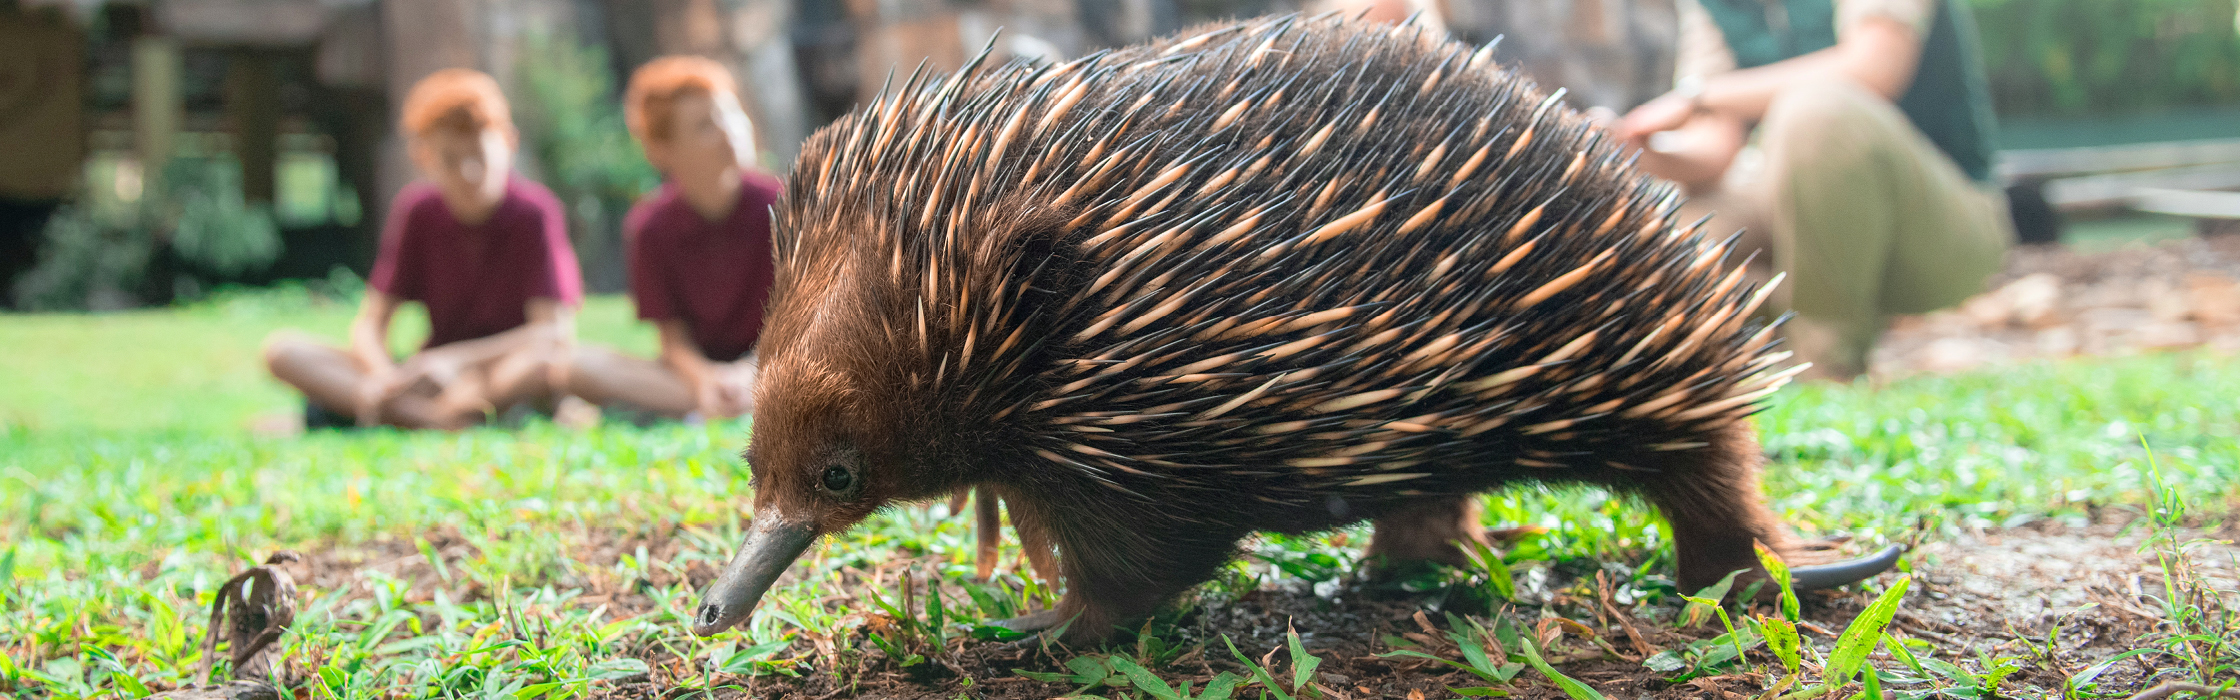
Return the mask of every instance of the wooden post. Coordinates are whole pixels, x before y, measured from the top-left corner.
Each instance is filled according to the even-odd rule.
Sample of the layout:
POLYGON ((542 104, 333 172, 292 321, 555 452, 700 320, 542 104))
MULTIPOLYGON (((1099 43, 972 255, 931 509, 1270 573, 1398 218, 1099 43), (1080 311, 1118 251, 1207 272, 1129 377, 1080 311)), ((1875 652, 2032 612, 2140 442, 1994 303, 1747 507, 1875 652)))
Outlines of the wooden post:
MULTIPOLYGON (((0 75, 0 138, 0 189, 0 197, 29 202, 59 200, 71 195, 79 185, 80 169, 85 156, 83 101, 84 45, 80 31, 56 10, 12 9, 0 9, 0 67, 0 75)), ((19 260, 0 260, 0 285, 8 282, 7 270, 19 260)), ((7 295, 6 286, 0 286, 0 297, 7 295)), ((11 234, 0 230, 0 239, 11 234)))
POLYGON ((136 38, 132 46, 132 104, 136 151, 150 185, 173 154, 183 110, 183 96, 180 89, 181 55, 177 42, 168 37, 149 35, 136 38))
POLYGON ((280 108, 274 56, 267 50, 247 48, 234 50, 228 58, 225 88, 225 110, 233 132, 233 149, 242 169, 242 193, 247 202, 270 204, 274 202, 280 108))

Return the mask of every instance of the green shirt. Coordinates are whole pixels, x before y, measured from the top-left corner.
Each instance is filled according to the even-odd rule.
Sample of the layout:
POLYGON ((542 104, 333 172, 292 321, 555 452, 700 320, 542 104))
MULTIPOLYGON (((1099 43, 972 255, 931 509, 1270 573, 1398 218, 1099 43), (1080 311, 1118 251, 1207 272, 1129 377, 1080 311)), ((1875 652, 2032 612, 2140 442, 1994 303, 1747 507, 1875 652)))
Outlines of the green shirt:
MULTIPOLYGON (((1935 0, 1935 12, 1913 80, 1896 104, 1911 123, 1968 175, 1979 182, 1990 182, 1994 128, 1987 81, 1982 67, 1972 17, 1962 2, 1935 0)), ((1753 68, 1835 46, 1837 40, 1835 0, 1699 0, 1719 28, 1739 68, 1753 68)))

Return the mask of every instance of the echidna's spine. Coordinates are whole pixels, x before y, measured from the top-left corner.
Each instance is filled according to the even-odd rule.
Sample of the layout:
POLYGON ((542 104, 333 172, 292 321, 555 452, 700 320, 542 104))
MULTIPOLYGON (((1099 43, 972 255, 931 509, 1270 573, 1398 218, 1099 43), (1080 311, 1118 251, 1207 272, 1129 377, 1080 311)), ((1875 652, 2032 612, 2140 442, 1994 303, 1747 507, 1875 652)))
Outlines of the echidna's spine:
MULTIPOLYGON (((1454 44, 1317 18, 1286 17, 1238 24, 1157 45, 1102 53, 1054 66, 974 66, 942 79, 921 72, 809 141, 780 212, 780 295, 834 295, 772 304, 854 304, 887 314, 881 337, 852 339, 870 356, 900 358, 879 369, 945 423, 1010 432, 1018 451, 1128 493, 1249 482, 1249 497, 1280 505, 1344 493, 1411 496, 1475 491, 1488 471, 1558 475, 1637 470, 1657 452, 1693 450, 1787 380, 1768 333, 1748 320, 1771 286, 1747 285, 1723 243, 1672 222, 1675 194, 1626 168, 1620 149, 1559 101, 1454 44), (1339 34, 1345 41, 1307 41, 1312 33, 1339 34)), ((766 334, 790 340, 816 336, 815 327, 766 334)))

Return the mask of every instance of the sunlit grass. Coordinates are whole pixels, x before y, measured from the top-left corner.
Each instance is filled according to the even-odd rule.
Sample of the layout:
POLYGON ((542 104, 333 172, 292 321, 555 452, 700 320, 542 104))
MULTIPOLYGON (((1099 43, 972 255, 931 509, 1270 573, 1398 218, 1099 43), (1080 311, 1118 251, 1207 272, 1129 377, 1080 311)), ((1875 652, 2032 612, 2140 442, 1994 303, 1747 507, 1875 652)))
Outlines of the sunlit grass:
MULTIPOLYGON (((300 405, 257 367, 256 343, 274 327, 297 327, 338 338, 350 306, 286 293, 241 296, 183 310, 91 316, 0 316, 0 512, 0 695, 68 698, 181 685, 200 662, 202 616, 219 582, 278 548, 336 556, 322 574, 347 578, 305 582, 309 601, 285 644, 310 697, 430 696, 498 689, 519 697, 555 696, 645 677, 664 684, 726 684, 754 674, 836 674, 844 685, 887 643, 901 653, 939 653, 938 633, 956 636, 1047 596, 1017 575, 971 584, 969 523, 937 506, 894 509, 821 546, 753 618, 748 631, 699 640, 685 633, 692 583, 728 558, 747 499, 743 423, 567 431, 539 422, 517 429, 417 435, 383 430, 259 438, 245 428, 252 417, 300 405), (870 640, 871 595, 897 606, 896 581, 938 579, 946 618, 963 626, 870 640)), ((2089 507, 2154 503, 2141 439, 2155 448, 2160 479, 2210 518, 2240 502, 2240 363, 2215 354, 2174 354, 2011 367, 1950 378, 1916 378, 1881 387, 1818 385, 1784 391, 1758 420, 1770 456, 1767 489, 1773 505, 1808 534, 1853 533, 1868 542, 1907 540, 1910 531, 2080 517, 2089 507)), ((1590 490, 1521 487, 1487 497, 1488 523, 1547 527, 1506 554, 1520 572, 1551 563, 1607 561, 1668 571, 1660 521, 1638 504, 1590 490)), ((1365 533, 1357 529, 1332 535, 1263 539, 1259 551, 1210 588, 1214 601, 1243 587, 1325 584, 1352 571, 1365 533)), ((621 299, 596 298, 581 322, 585 337, 646 353, 652 342, 621 299)))

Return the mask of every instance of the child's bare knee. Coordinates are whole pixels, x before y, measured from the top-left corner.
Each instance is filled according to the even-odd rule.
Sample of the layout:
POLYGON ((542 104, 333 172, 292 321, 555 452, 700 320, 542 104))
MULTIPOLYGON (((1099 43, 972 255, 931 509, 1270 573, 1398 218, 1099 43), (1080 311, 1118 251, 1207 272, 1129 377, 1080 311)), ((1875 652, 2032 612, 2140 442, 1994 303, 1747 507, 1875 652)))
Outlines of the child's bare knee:
POLYGON ((261 346, 261 356, 267 368, 276 372, 293 357, 300 355, 308 340, 300 333, 288 330, 279 330, 271 333, 264 340, 261 346))

